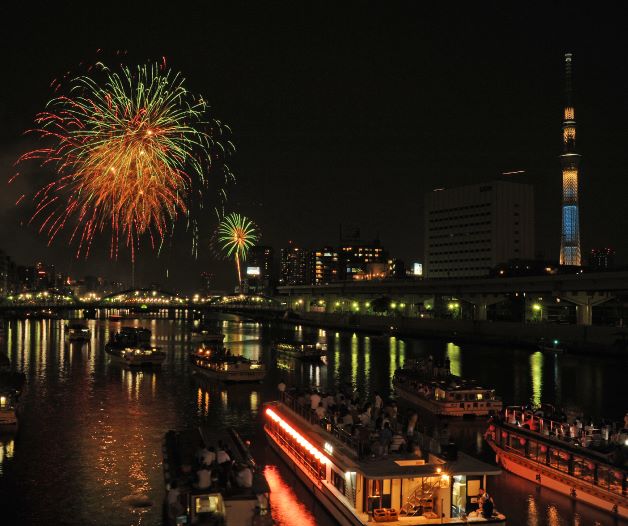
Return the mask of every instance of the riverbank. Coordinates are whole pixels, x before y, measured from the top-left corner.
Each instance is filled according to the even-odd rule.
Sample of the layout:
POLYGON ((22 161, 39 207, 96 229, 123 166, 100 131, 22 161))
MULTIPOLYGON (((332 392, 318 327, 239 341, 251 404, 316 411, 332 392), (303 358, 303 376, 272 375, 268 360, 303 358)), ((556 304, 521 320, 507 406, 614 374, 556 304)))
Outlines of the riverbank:
POLYGON ((548 342, 559 341, 559 347, 573 353, 602 354, 616 355, 628 352, 623 333, 628 333, 616 327, 507 322, 440 319, 425 319, 368 315, 309 312, 296 314, 283 318, 289 323, 377 334, 387 333, 402 336, 441 339, 457 342, 468 342, 536 348, 541 340, 548 342))

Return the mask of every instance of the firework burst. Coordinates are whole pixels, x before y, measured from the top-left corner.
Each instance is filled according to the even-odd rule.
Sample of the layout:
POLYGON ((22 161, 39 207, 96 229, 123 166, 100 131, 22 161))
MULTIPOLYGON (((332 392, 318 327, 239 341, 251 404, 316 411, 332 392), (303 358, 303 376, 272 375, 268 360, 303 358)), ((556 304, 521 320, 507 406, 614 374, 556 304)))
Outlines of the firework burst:
POLYGON ((256 244, 260 237, 259 231, 252 221, 242 215, 235 213, 230 213, 223 218, 218 226, 217 235, 218 242, 222 251, 229 257, 234 257, 235 260, 239 287, 242 281, 241 272, 241 261, 245 261, 250 248, 256 244))
POLYGON ((209 118, 207 102, 189 93, 180 74, 165 69, 165 65, 153 63, 132 69, 122 67, 115 72, 100 64, 97 70, 100 81, 93 76, 79 76, 70 81, 68 93, 49 101, 46 111, 36 115, 36 132, 47 146, 26 153, 17 161, 38 160, 42 166, 51 165, 54 169, 54 177, 35 194, 35 210, 30 221, 40 221, 39 231, 48 235, 50 244, 63 229, 70 229, 70 243, 77 242, 77 257, 83 252, 87 256, 95 235, 109 226, 111 230, 111 257, 117 257, 120 240, 124 240, 131 250, 132 259, 141 236, 149 235, 153 248, 171 233, 178 218, 184 215, 193 232, 197 232, 195 213, 202 204, 210 168, 219 163, 226 177, 232 176, 223 160, 235 150, 231 142, 223 139, 229 129, 217 120, 209 118))

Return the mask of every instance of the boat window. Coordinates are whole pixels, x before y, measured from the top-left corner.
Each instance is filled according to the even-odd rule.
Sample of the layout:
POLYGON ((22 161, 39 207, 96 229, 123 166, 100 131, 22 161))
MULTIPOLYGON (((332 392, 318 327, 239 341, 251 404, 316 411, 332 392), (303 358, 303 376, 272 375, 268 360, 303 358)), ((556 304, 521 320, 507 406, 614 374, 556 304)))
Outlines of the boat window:
POLYGON ((525 456, 526 442, 528 441, 523 437, 517 435, 511 434, 509 441, 509 448, 522 455, 525 456))
POLYGON ((590 483, 594 483, 594 478, 595 464, 593 461, 579 457, 574 457, 574 476, 580 479, 590 483))
POLYGON ((601 488, 609 489, 609 483, 611 474, 611 470, 606 466, 602 465, 598 465, 597 474, 597 482, 598 486, 603 487, 601 488))
POLYGON ((344 477, 336 472, 336 471, 332 469, 332 482, 333 484, 340 493, 344 494, 345 490, 345 484, 344 477))
POLYGON ((570 453, 566 452, 566 451, 554 448, 551 448, 550 465, 556 469, 566 473, 569 471, 569 463, 570 453))
POLYGON ((221 499, 221 495, 202 495, 195 497, 195 510, 196 514, 205 513, 222 513, 221 499))

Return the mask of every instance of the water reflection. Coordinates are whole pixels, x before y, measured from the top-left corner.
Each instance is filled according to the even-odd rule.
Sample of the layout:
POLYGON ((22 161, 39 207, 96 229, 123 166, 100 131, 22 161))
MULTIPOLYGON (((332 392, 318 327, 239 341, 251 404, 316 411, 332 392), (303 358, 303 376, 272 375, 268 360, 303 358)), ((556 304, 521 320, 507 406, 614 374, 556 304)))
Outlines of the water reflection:
MULTIPOLYGON (((377 390, 384 396, 391 395, 391 375, 406 359, 449 358, 453 372, 495 387, 506 404, 561 401, 581 408, 590 416, 623 417, 624 400, 616 394, 616 385, 622 385, 622 361, 584 356, 547 356, 522 350, 393 337, 384 339, 346 332, 329 332, 314 328, 214 320, 214 326, 224 331, 232 352, 269 363, 269 375, 263 384, 226 386, 191 375, 187 353, 193 345, 185 321, 161 319, 157 320, 126 320, 122 323, 90 319, 91 341, 82 345, 66 344, 62 320, 8 321, 2 345, 16 369, 25 372, 29 383, 23 399, 24 414, 19 439, 0 437, 0 510, 12 504, 21 513, 19 524, 52 525, 62 515, 68 524, 123 525, 143 523, 160 524, 160 502, 164 492, 161 463, 161 441, 165 430, 206 424, 237 427, 246 438, 252 438, 262 464, 268 457, 258 416, 263 402, 276 397, 276 385, 282 377, 289 385, 305 387, 315 385, 328 392, 350 383, 365 398, 377 390), (126 324, 151 327, 155 342, 167 351, 167 359, 161 370, 132 371, 111 363, 102 350, 110 332, 126 324), (293 359, 277 359, 270 343, 280 338, 325 342, 328 346, 327 363, 312 364, 293 359), (138 493, 146 493, 156 504, 140 511, 123 498, 138 493), (19 506, 11 500, 18 494, 19 506)), ((498 497, 498 507, 508 512, 510 526, 593 525, 600 515, 580 507, 575 515, 570 500, 547 492, 538 494, 534 485, 504 474, 490 491, 498 497)), ((312 499, 282 464, 267 468, 278 493, 272 497, 275 519, 282 525, 334 524, 330 519, 310 514, 312 499)), ((482 429, 465 434, 473 451, 480 451, 482 429)))
POLYGON ((539 351, 538 351, 530 355, 530 373, 532 384, 532 393, 530 399, 533 405, 537 406, 540 405, 543 400, 542 394, 543 384, 543 377, 544 355, 539 351))

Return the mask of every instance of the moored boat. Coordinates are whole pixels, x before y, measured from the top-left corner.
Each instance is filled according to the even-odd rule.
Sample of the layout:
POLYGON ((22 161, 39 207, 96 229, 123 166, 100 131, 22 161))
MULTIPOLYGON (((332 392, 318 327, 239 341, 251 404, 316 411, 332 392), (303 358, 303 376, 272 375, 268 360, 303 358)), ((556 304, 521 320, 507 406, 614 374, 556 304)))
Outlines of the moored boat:
POLYGON ((167 491, 164 503, 166 523, 170 525, 191 524, 237 526, 264 526, 273 524, 270 509, 270 490, 262 471, 255 463, 247 448, 236 431, 231 429, 219 433, 207 425, 197 429, 167 432, 163 442, 163 459, 164 475, 167 491), (223 451, 228 459, 219 465, 216 448, 223 451), (209 465, 203 464, 208 455, 213 459, 209 465))
POLYGON ((449 361, 445 360, 442 364, 435 364, 428 360, 424 362, 407 362, 404 367, 396 370, 393 380, 393 385, 397 396, 419 407, 441 416, 461 417, 468 416, 484 416, 499 412, 502 408, 502 402, 496 395, 494 389, 480 386, 473 381, 467 380, 451 374, 449 361))
POLYGON ((17 430, 18 424, 18 396, 15 390, 0 386, 0 431, 8 431, 17 430))
POLYGON ((67 333, 68 339, 70 342, 77 341, 89 341, 91 336, 91 332, 87 325, 80 323, 73 323, 68 326, 67 333))
POLYGON ((464 524, 471 522, 505 525, 506 519, 502 514, 486 510, 487 518, 475 511, 488 475, 500 474, 498 469, 450 448, 443 452, 430 448, 431 440, 423 436, 422 453, 395 453, 378 457, 369 450, 368 443, 327 421, 322 425, 313 419, 310 408, 284 393, 283 400, 265 405, 265 432, 270 445, 338 522, 344 526, 357 526, 370 524, 374 521, 387 523, 397 521, 410 526, 422 524, 464 524))
POLYGON ((326 345, 319 343, 285 342, 276 342, 273 347, 278 354, 300 359, 306 361, 320 361, 326 354, 326 345))
POLYGON ((264 364, 247 358, 243 356, 238 356, 232 355, 229 351, 224 348, 205 343, 199 347, 196 351, 191 354, 191 359, 195 372, 213 380, 217 380, 227 382, 257 382, 262 380, 266 374, 266 369, 264 364))
POLYGON ((218 345, 222 345, 225 337, 223 333, 219 332, 204 324, 201 324, 192 328, 191 333, 192 341, 199 342, 203 342, 212 343, 218 345))
POLYGON ((105 352, 115 361, 130 366, 150 366, 161 365, 165 359, 166 354, 157 347, 150 345, 151 332, 147 329, 131 327, 124 327, 118 332, 113 334, 110 340, 105 346, 105 352))
POLYGON ((558 422, 547 416, 517 407, 508 408, 497 418, 492 419, 486 434, 487 441, 496 454, 497 461, 507 470, 538 484, 569 496, 575 501, 585 503, 607 511, 624 519, 628 519, 628 474, 623 459, 627 458, 628 446, 628 430, 620 430, 612 437, 605 438, 600 431, 592 427, 585 429, 574 423, 558 422))

